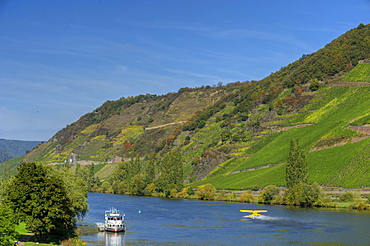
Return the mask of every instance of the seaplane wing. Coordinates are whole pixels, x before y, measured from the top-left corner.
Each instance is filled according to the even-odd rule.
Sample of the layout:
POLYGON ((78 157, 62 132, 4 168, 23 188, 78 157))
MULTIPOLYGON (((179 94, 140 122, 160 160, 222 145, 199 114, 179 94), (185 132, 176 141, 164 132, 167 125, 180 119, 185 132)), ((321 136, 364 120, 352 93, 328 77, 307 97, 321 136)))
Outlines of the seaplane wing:
POLYGON ((269 212, 266 210, 240 210, 240 212, 256 213, 265 212, 269 212))
POLYGON ((256 216, 261 215, 258 213, 265 212, 269 212, 266 210, 240 210, 240 212, 244 212, 251 213, 250 217, 251 216, 256 216))

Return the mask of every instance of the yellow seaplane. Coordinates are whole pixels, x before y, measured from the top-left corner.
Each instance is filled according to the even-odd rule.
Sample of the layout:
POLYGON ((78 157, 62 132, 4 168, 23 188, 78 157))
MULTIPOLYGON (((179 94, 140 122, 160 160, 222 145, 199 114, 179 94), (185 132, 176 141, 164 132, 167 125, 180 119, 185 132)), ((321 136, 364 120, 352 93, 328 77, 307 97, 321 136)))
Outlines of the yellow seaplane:
POLYGON ((247 216, 253 218, 257 216, 258 216, 262 215, 258 213, 267 212, 269 211, 265 210, 240 210, 240 212, 252 213, 251 214, 247 216))

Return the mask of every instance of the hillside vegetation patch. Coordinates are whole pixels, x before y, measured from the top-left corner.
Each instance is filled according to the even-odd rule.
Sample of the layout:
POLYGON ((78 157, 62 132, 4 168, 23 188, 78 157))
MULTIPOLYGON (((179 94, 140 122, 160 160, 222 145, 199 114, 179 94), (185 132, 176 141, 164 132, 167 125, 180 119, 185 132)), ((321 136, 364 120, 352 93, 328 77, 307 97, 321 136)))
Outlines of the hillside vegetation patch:
POLYGON ((343 81, 353 81, 366 82, 370 82, 370 64, 358 64, 355 68, 350 71, 343 79, 343 81))

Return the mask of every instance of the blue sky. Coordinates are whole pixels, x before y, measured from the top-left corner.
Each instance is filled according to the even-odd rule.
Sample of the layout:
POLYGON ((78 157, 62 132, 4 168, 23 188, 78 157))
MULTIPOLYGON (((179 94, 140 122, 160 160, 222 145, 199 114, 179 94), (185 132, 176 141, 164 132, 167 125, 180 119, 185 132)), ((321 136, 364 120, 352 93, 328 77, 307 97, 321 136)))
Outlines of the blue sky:
POLYGON ((362 23, 370 23, 370 0, 319 0, 306 1, 192 0, 151 0, 146 1, 122 0, 99 1, 95 0, 76 1, 22 0, 0 1, 0 138, 23 140, 48 140, 59 130, 75 121, 84 114, 92 111, 106 101, 148 93, 161 95, 177 91, 181 88, 249 80, 259 80, 287 65, 302 56, 316 51, 344 33, 362 23))

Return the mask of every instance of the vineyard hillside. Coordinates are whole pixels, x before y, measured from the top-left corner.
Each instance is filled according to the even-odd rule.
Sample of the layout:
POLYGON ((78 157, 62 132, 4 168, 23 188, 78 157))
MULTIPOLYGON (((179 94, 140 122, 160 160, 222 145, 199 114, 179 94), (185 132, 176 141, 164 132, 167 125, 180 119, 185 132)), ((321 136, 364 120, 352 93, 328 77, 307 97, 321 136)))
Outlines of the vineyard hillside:
POLYGON ((183 170, 184 184, 196 187, 203 184, 210 183, 218 189, 242 189, 259 188, 271 184, 285 187, 285 167, 291 139, 297 138, 308 159, 309 181, 329 186, 357 187, 370 185, 370 83, 368 79, 370 52, 370 25, 361 24, 356 28, 350 30, 312 54, 306 54, 296 61, 271 74, 260 81, 244 81, 215 86, 202 86, 198 88, 180 88, 178 92, 164 95, 140 95, 106 102, 92 112, 82 116, 79 120, 58 131, 49 141, 37 147, 23 158, 22 162, 40 162, 46 165, 96 165, 95 176, 107 185, 117 174, 116 166, 134 159, 141 162, 142 173, 153 165, 157 178, 161 173, 160 165, 170 153, 180 154, 183 170))

